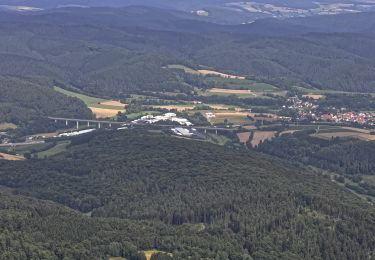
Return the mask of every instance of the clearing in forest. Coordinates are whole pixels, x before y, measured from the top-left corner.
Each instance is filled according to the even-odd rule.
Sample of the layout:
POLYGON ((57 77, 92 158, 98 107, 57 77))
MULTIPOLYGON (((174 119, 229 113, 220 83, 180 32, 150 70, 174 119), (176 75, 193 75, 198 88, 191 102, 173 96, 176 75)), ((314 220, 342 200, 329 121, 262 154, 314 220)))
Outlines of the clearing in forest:
POLYGON ((259 145, 261 143, 259 142, 264 142, 266 140, 270 140, 275 137, 276 131, 254 131, 254 133, 253 137, 251 141, 252 146, 255 147, 259 145))
POLYGON ((168 254, 166 255, 172 256, 172 254, 170 253, 166 253, 162 251, 156 250, 146 250, 148 251, 143 251, 144 254, 147 260, 151 260, 151 258, 154 254, 161 253, 168 254))
POLYGON ((89 107, 92 112, 96 115, 96 118, 110 118, 115 116, 119 113, 117 112, 123 112, 126 110, 121 110, 109 109, 103 108, 89 107))
POLYGON ((246 143, 249 139, 251 134, 251 132, 241 132, 243 133, 238 133, 237 136, 238 137, 240 142, 242 143, 246 143))
POLYGON ((103 99, 90 96, 75 92, 60 88, 55 86, 55 88, 54 86, 55 91, 59 92, 68 96, 77 98, 83 101, 90 110, 95 114, 97 118, 105 118, 112 117, 116 116, 118 112, 125 112, 125 111, 124 107, 127 105, 118 101, 103 99))
POLYGON ((224 78, 235 79, 240 79, 245 80, 245 77, 241 76, 232 75, 219 72, 211 70, 198 70, 199 73, 203 75, 212 75, 224 78))
POLYGON ((116 107, 123 108, 127 105, 125 104, 120 102, 120 101, 109 100, 107 101, 100 102, 101 105, 111 106, 116 107))

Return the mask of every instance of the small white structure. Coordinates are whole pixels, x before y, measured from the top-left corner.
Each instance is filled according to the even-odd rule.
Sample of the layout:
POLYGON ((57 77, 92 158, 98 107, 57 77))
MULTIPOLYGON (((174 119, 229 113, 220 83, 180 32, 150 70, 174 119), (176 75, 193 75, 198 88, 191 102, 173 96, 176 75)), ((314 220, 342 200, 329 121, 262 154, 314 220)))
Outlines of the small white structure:
POLYGON ((207 119, 215 117, 215 114, 211 112, 207 112, 206 114, 205 112, 205 115, 207 119))
POLYGON ((95 131, 97 129, 88 129, 84 130, 78 131, 66 133, 62 133, 54 137, 68 137, 75 136, 88 133, 95 131))
POLYGON ((178 128, 173 128, 171 129, 176 135, 190 137, 194 135, 195 134, 191 131, 189 130, 191 129, 180 128, 182 127, 176 127, 178 128))
POLYGON ((144 123, 153 124, 160 121, 170 121, 179 123, 180 125, 191 126, 192 124, 191 122, 184 118, 180 118, 174 113, 167 113, 163 115, 154 116, 150 115, 143 116, 139 119, 133 121, 131 122, 136 124, 139 123, 144 123))

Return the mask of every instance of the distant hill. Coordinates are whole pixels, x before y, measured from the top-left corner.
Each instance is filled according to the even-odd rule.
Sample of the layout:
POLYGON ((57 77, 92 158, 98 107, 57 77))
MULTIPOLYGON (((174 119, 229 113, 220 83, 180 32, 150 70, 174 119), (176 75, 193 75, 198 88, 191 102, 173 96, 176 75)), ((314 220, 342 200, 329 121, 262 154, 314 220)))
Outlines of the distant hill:
POLYGON ((203 142, 180 139, 159 134, 130 130, 99 133, 95 136, 82 136, 74 139, 66 152, 46 160, 32 160, 20 162, 0 161, 0 185, 12 190, 15 195, 1 195, 0 212, 1 237, 12 238, 13 242, 6 246, 6 253, 16 258, 28 252, 34 255, 41 250, 52 259, 64 256, 74 259, 102 259, 102 255, 127 256, 132 251, 155 249, 172 253, 174 259, 200 258, 237 259, 299 259, 304 258, 329 259, 365 259, 374 249, 374 209, 364 201, 325 178, 314 173, 247 150, 238 151, 203 142), (58 204, 42 202, 34 198, 53 201, 58 204), (61 207, 61 205, 76 209, 76 213, 61 207))
POLYGON ((47 116, 52 116, 88 118, 92 118, 93 116, 90 110, 80 100, 71 98, 56 92, 52 89, 44 86, 45 81, 41 81, 41 85, 35 80, 31 81, 27 79, 23 79, 7 77, 0 77, 0 122, 6 122, 15 124, 20 128, 19 131, 23 131, 24 128, 27 128, 27 133, 44 132, 54 128, 44 121, 47 116))
POLYGON ((374 45, 375 37, 371 30, 374 19, 374 14, 358 14, 319 18, 311 18, 287 20, 262 20, 250 25, 226 26, 190 19, 189 14, 154 8, 130 7, 124 8, 57 9, 31 15, 8 13, 0 16, 0 57, 0 74, 6 76, 46 77, 83 90, 95 94, 119 97, 125 93, 143 91, 191 92, 194 86, 188 86, 179 75, 165 68, 168 64, 188 64, 192 66, 204 65, 230 73, 246 75, 251 78, 270 81, 277 86, 280 81, 288 80, 286 85, 304 84, 315 88, 367 92, 373 92, 375 88, 375 65, 372 49, 374 45), (338 32, 330 31, 336 27, 338 32))
POLYGON ((127 7, 136 5, 160 8, 191 13, 194 19, 207 21, 224 24, 234 24, 249 23, 261 19, 274 17, 279 18, 304 17, 312 16, 335 15, 345 13, 351 13, 375 11, 375 5, 372 1, 350 0, 335 1, 331 0, 323 0, 318 2, 310 0, 289 0, 280 2, 279 0, 258 0, 248 1, 222 0, 191 0, 187 1, 181 0, 109 0, 105 1, 95 0, 33 0, 32 2, 25 0, 0 0, 0 9, 10 10, 19 12, 36 11, 40 9, 50 9, 68 7, 78 7, 82 8, 93 7, 127 7))

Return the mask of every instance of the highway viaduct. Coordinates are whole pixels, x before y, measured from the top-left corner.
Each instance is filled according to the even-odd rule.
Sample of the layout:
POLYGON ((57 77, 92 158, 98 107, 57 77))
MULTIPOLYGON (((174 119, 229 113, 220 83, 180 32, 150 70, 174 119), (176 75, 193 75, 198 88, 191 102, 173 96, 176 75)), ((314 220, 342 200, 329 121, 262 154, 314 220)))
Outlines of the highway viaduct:
MULTIPOLYGON (((122 126, 134 127, 139 126, 149 126, 149 124, 134 124, 123 122, 112 121, 104 120, 80 119, 76 118, 71 118, 51 117, 47 117, 51 120, 55 121, 56 123, 59 122, 64 122, 67 127, 69 123, 69 122, 73 122, 75 124, 78 130, 81 123, 81 125, 90 126, 94 126, 98 128, 103 128, 106 124, 108 127, 112 127, 113 125, 122 126)), ((231 132, 239 130, 240 127, 226 127, 204 126, 195 126, 191 128, 193 128, 203 130, 206 134, 208 130, 209 131, 214 131, 217 135, 219 131, 226 131, 231 132)), ((171 127, 177 127, 174 125, 167 125, 158 124, 154 125, 154 126, 170 128, 171 127)))

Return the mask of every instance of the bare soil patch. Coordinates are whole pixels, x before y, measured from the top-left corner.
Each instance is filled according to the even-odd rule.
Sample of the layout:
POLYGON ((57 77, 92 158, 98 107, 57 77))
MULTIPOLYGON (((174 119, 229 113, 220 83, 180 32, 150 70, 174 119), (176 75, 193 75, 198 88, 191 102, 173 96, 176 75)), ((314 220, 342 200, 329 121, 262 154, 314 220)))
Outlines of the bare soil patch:
POLYGON ((266 140, 270 140, 275 137, 275 131, 254 131, 253 139, 252 139, 251 143, 253 147, 257 146, 261 142, 265 141, 266 140))
POLYGON ((238 137, 240 142, 242 143, 246 143, 249 139, 251 134, 251 132, 245 132, 241 133, 238 133, 237 136, 238 137))
POLYGON ((119 102, 121 101, 108 100, 110 101, 106 101, 100 102, 101 105, 105 105, 119 107, 123 108, 127 105, 123 103, 119 102))
POLYGON ((10 161, 18 161, 25 160, 25 158, 23 156, 19 155, 13 155, 4 153, 0 153, 0 159, 2 159, 10 161))

